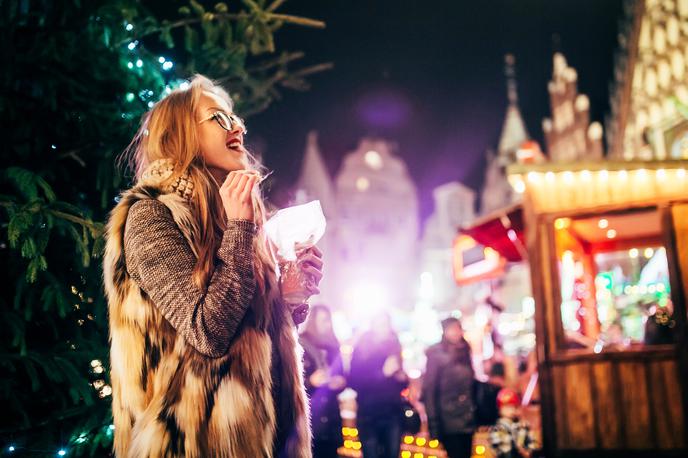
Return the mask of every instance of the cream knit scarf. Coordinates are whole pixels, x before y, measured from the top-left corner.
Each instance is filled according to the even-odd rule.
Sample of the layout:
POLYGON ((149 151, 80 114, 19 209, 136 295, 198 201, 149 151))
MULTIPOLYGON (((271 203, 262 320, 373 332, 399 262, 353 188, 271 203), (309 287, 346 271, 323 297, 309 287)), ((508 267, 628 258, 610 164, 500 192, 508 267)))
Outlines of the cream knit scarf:
MULTIPOLYGON (((172 175, 174 171, 174 162, 168 158, 164 158, 153 161, 147 166, 137 184, 144 185, 154 185, 160 183, 172 175)), ((188 170, 186 170, 170 183, 163 188, 163 192, 170 193, 175 192, 188 201, 192 198, 194 190, 194 186, 188 170)))

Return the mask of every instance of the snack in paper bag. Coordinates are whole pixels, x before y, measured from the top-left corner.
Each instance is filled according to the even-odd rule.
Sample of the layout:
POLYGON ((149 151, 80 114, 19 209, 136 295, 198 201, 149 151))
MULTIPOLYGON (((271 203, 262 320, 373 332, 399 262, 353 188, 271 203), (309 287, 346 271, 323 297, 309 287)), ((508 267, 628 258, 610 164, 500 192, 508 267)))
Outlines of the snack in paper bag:
POLYGON ((296 250, 313 246, 321 239, 325 232, 326 222, 319 200, 315 200, 306 204, 290 207, 280 210, 266 222, 264 228, 268 237, 277 248, 279 257, 287 261, 296 261, 296 250))

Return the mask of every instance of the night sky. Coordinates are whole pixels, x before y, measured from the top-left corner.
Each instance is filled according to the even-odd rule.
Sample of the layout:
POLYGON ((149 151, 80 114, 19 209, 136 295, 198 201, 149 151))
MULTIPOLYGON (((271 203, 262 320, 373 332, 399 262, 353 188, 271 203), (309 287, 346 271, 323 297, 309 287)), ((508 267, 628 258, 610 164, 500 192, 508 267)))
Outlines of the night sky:
POLYGON ((591 119, 602 121, 609 110, 608 89, 612 74, 618 22, 622 12, 622 0, 495 0, 473 1, 447 0, 434 1, 376 0, 289 0, 280 10, 326 21, 326 30, 286 27, 275 36, 279 49, 302 50, 307 54, 303 65, 332 62, 335 69, 311 77, 312 89, 305 93, 285 90, 283 99, 249 121, 248 143, 261 152, 267 165, 276 171, 271 198, 280 205, 288 204, 289 189, 298 176, 308 130, 319 130, 321 151, 332 175, 338 170, 343 154, 355 148, 361 135, 372 135, 398 142, 398 154, 405 160, 418 189, 423 220, 432 212, 431 190, 437 185, 456 179, 477 190, 483 183, 486 149, 496 147, 507 104, 504 71, 504 53, 515 54, 520 107, 530 135, 542 143, 541 119, 550 115, 546 85, 551 76, 553 51, 560 50, 579 74, 579 91, 591 97, 591 119))

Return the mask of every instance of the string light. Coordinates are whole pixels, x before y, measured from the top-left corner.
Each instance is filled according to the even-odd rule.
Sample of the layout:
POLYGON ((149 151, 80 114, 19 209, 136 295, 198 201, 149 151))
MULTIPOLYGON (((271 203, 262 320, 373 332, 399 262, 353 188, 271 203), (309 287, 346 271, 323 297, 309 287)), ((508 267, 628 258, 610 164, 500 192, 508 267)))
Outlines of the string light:
POLYGON ((143 61, 140 59, 139 58, 136 62, 136 66, 137 68, 141 68, 143 65, 143 61))
POLYGON ((134 27, 133 24, 127 24, 126 23, 125 28, 127 31, 132 31, 134 27))
POLYGON ((138 41, 132 41, 134 42, 130 42, 127 47, 128 47, 129 50, 133 51, 136 47, 138 45, 138 41))
POLYGON ((59 456, 65 456, 67 452, 65 451, 67 450, 61 449, 57 452, 58 457, 59 456))
POLYGON ((131 61, 127 63, 127 67, 130 69, 133 69, 134 65, 131 61))
POLYGON ((164 62, 162 66, 163 70, 168 71, 173 68, 173 63, 169 61, 165 62, 164 62))

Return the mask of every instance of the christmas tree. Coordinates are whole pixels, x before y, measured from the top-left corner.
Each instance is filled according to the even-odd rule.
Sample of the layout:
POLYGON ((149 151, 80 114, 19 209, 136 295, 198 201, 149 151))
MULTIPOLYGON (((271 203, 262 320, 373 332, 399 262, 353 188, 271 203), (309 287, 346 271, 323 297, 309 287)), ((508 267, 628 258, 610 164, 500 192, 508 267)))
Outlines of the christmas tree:
POLYGON ((149 2, 148 7, 135 0, 12 0, 0 2, 0 21, 2 70, 0 108, 5 133, 1 148, 3 168, 0 172, 0 246, 5 272, 0 304, 0 319, 4 328, 0 338, 0 391, 4 412, 0 421, 1 453, 29 456, 108 455, 111 445, 111 390, 108 379, 108 328, 101 267, 104 221, 119 192, 131 184, 114 162, 131 139, 142 116, 163 94, 186 84, 185 78, 199 72, 222 83, 234 98, 236 111, 245 117, 269 107, 283 88, 308 89, 306 76, 329 66, 319 65, 293 70, 294 62, 303 57, 301 52, 276 51, 275 32, 285 25, 323 28, 322 22, 281 13, 284 0, 246 0, 213 4, 193 0, 149 2))

